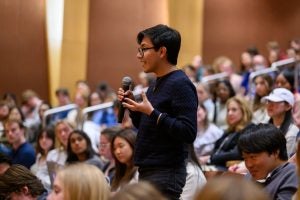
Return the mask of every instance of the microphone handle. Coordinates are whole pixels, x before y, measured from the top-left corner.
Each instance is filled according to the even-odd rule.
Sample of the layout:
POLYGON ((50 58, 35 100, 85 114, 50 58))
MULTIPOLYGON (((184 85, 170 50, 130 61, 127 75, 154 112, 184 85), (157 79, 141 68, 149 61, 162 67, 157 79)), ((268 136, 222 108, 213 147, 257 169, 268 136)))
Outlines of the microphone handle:
POLYGON ((124 119, 125 108, 121 105, 120 104, 118 115, 118 123, 122 123, 123 117, 124 119))
MULTIPOLYGON (((126 108, 122 105, 122 102, 120 102, 119 110, 118 115, 118 123, 122 123, 124 117, 125 111, 126 108)), ((125 93, 127 91, 129 90, 129 86, 131 85, 123 85, 123 89, 125 93)))

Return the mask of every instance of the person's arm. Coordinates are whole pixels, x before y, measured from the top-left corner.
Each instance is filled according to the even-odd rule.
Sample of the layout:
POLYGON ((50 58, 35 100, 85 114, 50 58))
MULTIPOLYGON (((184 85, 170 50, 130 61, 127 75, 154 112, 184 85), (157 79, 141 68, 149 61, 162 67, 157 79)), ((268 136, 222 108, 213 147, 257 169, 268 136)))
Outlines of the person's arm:
POLYGON ((227 150, 221 150, 212 155, 211 154, 210 162, 211 160, 211 164, 217 165, 221 165, 226 164, 227 161, 236 160, 242 160, 242 158, 238 150, 237 146, 236 145, 233 149, 227 150))

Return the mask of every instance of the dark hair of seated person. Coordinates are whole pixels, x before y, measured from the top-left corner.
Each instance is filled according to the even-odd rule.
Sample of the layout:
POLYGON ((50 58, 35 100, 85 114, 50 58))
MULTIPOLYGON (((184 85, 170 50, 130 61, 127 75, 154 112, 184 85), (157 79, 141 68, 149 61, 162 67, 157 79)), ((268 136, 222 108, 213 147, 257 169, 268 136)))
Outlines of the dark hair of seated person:
POLYGON ((5 171, 5 173, 0 176, 0 199, 7 199, 12 193, 21 194, 27 195, 33 197, 37 197, 41 195, 46 192, 41 182, 30 170, 25 167, 21 165, 13 165, 5 171))
POLYGON ((277 152, 279 149, 279 158, 284 161, 288 160, 288 158, 286 146, 286 140, 282 131, 271 124, 262 124, 262 123, 257 125, 251 124, 245 128, 240 137, 238 143, 238 147, 240 152, 249 153, 257 153, 266 152, 270 154, 277 152))

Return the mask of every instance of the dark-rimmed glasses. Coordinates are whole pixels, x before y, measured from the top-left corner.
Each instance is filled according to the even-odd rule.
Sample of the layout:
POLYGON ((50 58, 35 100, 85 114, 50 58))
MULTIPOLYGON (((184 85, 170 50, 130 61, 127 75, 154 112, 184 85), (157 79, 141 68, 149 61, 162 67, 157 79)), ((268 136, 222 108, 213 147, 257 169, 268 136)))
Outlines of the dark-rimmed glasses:
POLYGON ((144 57, 144 52, 150 49, 155 49, 154 45, 153 47, 142 47, 138 48, 138 51, 141 57, 144 57))

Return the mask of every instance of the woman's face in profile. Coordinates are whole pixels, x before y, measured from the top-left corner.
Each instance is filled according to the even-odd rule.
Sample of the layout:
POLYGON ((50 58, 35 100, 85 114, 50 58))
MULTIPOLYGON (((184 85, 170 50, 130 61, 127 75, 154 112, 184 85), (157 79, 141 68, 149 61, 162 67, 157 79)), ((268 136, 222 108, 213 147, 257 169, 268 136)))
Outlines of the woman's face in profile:
POLYGON ((59 180, 58 176, 56 176, 53 184, 53 188, 52 192, 48 195, 47 200, 64 200, 64 187, 61 181, 62 180, 59 180))

